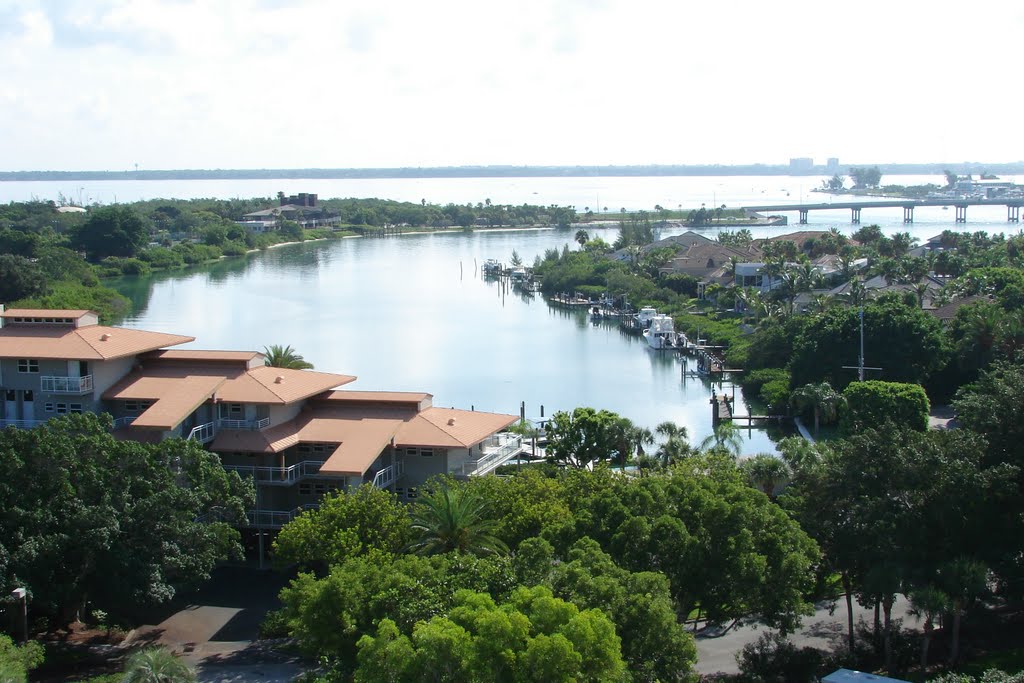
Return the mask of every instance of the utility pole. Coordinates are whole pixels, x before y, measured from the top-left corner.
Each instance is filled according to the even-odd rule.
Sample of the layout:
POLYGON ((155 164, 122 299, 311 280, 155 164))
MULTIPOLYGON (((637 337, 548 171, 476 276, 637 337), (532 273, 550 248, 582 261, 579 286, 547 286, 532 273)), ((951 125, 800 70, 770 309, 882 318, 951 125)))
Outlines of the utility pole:
POLYGON ((864 311, 863 304, 861 304, 859 313, 860 323, 860 342, 859 361, 857 366, 841 366, 845 369, 858 369, 858 381, 864 382, 864 370, 883 370, 879 367, 866 367, 864 355, 864 311))

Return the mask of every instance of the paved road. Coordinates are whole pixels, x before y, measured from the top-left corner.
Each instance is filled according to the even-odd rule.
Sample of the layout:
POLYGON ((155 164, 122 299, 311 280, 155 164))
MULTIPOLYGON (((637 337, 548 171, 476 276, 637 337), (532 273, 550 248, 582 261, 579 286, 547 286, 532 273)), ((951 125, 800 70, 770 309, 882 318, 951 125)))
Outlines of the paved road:
MULTIPOLYGON (((737 626, 724 635, 716 637, 698 632, 697 641, 698 658, 695 670, 701 674, 739 672, 735 657, 746 644, 754 642, 764 633, 773 630, 755 622, 737 626)), ((847 620, 845 599, 835 603, 835 610, 830 614, 828 603, 819 603, 814 615, 803 619, 801 629, 790 637, 791 641, 801 647, 808 646, 829 649, 846 636, 847 620)), ((911 628, 918 625, 918 619, 907 614, 907 601, 899 600, 894 604, 893 619, 903 619, 905 627, 911 628)), ((854 619, 873 620, 873 610, 859 607, 854 601, 854 619)))

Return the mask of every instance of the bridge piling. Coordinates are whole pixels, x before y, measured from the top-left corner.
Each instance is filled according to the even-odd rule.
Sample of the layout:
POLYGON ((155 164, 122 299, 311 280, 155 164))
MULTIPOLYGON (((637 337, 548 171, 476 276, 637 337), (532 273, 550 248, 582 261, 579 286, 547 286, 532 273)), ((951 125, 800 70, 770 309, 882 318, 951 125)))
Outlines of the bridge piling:
POLYGON ((861 224, 861 207, 852 207, 851 210, 851 224, 861 224))
POLYGON ((901 208, 903 208, 903 222, 906 224, 913 223, 914 206, 905 205, 901 208))
POLYGON ((955 207, 955 223, 966 223, 967 221, 966 217, 967 209, 967 204, 956 204, 955 207))
POLYGON ((1019 215, 1020 205, 1007 205, 1008 214, 1007 221, 1010 222, 1019 222, 1019 215))
POLYGON ((804 225, 808 223, 808 214, 809 210, 801 208, 799 211, 799 224, 804 225))

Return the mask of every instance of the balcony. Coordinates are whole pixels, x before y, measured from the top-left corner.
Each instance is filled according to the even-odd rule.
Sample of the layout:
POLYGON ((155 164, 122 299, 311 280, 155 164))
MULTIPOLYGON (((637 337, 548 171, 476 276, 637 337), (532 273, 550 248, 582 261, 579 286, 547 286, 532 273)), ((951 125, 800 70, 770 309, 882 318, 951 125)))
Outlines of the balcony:
POLYGON ((324 461, 303 461, 288 467, 279 467, 232 465, 224 465, 224 469, 237 472, 244 476, 252 476, 258 484, 282 486, 288 486, 307 478, 317 476, 324 461))
POLYGON ((270 418, 263 418, 258 420, 218 419, 217 424, 219 429, 242 430, 247 430, 258 431, 270 426, 270 418))
POLYGON ((135 420, 137 416, 124 416, 113 419, 113 431, 115 431, 126 428, 132 424, 135 420))
POLYGON ((490 473, 503 464, 512 459, 523 451, 522 438, 519 434, 503 433, 495 435, 481 443, 481 455, 478 459, 466 461, 462 466, 455 471, 464 476, 480 476, 490 473))
POLYGON ((257 509, 247 511, 247 526, 257 528, 268 529, 278 529, 293 520, 299 515, 307 510, 319 508, 316 504, 298 506, 294 509, 285 511, 279 510, 257 509))
POLYGON ((11 427, 21 429, 30 429, 42 424, 46 421, 44 420, 28 420, 6 419, 0 419, 0 429, 11 427))
POLYGON ((395 464, 384 468, 376 473, 372 482, 373 486, 380 488, 387 488, 397 481, 404 473, 404 461, 400 460, 395 464))
POLYGON ((216 435, 216 422, 209 422, 193 428, 186 438, 186 440, 195 440, 202 444, 208 443, 214 439, 216 435))
POLYGON ((92 374, 80 377, 44 376, 40 377, 41 385, 41 392, 55 394, 83 395, 93 392, 93 379, 92 374))

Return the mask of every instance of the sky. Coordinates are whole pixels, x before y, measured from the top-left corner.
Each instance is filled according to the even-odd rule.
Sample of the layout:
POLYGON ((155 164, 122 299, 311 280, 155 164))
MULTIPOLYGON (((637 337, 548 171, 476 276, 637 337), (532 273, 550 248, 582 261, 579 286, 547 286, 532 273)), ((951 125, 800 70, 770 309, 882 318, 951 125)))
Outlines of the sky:
POLYGON ((205 168, 364 168, 481 165, 582 165, 787 163, 790 157, 839 158, 841 164, 1023 160, 1021 121, 1024 2, 997 0, 976 4, 943 0, 864 0, 857 2, 733 0, 89 0, 0 0, 0 170, 115 170, 205 168))

